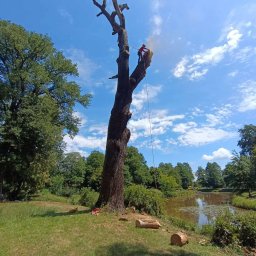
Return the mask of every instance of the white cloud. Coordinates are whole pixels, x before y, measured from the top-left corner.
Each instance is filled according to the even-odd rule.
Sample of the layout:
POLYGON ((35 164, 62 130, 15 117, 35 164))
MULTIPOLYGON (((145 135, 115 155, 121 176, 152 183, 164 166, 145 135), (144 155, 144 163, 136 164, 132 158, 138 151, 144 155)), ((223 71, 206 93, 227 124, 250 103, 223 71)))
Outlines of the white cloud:
MULTIPOLYGON (((236 133, 228 131, 226 131, 227 128, 232 129, 234 125, 230 123, 227 123, 227 119, 232 113, 233 106, 230 104, 226 104, 219 107, 215 107, 208 113, 198 108, 194 108, 190 116, 188 114, 189 119, 195 120, 193 116, 200 116, 201 123, 193 121, 190 121, 176 124, 173 128, 172 131, 180 134, 176 140, 180 145, 187 146, 198 146, 203 145, 217 141, 223 139, 227 139, 235 136, 236 133)), ((172 144, 172 140, 170 143, 172 144)))
POLYGON ((213 151, 211 155, 206 155, 205 153, 202 157, 203 160, 209 161, 213 161, 221 159, 231 159, 232 157, 232 155, 230 151, 229 150, 222 147, 221 148, 217 149, 219 150, 213 151))
POLYGON ((89 128, 89 132, 91 132, 93 136, 103 135, 105 136, 107 135, 107 131, 108 127, 106 124, 96 124, 98 125, 93 125, 89 128))
POLYGON ((186 131, 186 132, 178 137, 178 141, 179 141, 181 145, 188 146, 199 146, 214 142, 219 140, 231 138, 235 136, 235 133, 226 131, 220 128, 206 127, 196 127, 186 131))
POLYGON ((92 61, 92 60, 88 58, 82 50, 74 48, 70 48, 72 49, 68 49, 64 52, 66 52, 67 57, 71 59, 73 63, 76 63, 77 65, 78 70, 79 74, 79 78, 85 83, 90 83, 91 81, 92 74, 100 67, 92 61))
POLYGON ((179 63, 176 66, 173 71, 173 75, 178 78, 179 78, 185 75, 191 80, 194 80, 204 76, 208 71, 208 66, 217 64, 224 58, 226 54, 231 52, 238 47, 240 41, 242 36, 238 29, 231 28, 226 37, 226 41, 223 45, 210 48, 202 52, 193 55, 189 57, 183 57, 179 63))
POLYGON ((236 77, 238 73, 238 71, 236 70, 227 74, 229 75, 227 76, 232 77, 236 77))
POLYGON ((239 86, 241 97, 241 101, 238 107, 238 111, 241 112, 243 112, 251 110, 256 110, 256 81, 249 80, 241 85, 239 86))
POLYGON ((231 104, 227 104, 218 108, 214 108, 214 112, 212 113, 206 114, 207 127, 208 126, 213 127, 217 125, 223 124, 226 118, 230 116, 232 112, 231 109, 233 108, 231 104))
POLYGON ((67 10, 63 9, 59 9, 58 11, 61 16, 66 19, 67 19, 70 24, 73 24, 73 17, 72 16, 67 10))
POLYGON ((78 135, 73 138, 74 139, 71 138, 67 135, 64 136, 64 141, 66 144, 66 152, 84 152, 86 148, 87 149, 98 149, 105 150, 106 140, 106 138, 104 137, 93 137, 91 136, 85 137, 81 135, 78 135))
POLYGON ((147 100, 151 101, 153 99, 161 92, 162 88, 162 86, 160 85, 155 86, 149 85, 145 85, 141 91, 137 93, 134 93, 133 96, 132 106, 135 107, 136 110, 139 111, 143 108, 143 106, 147 101, 147 100))
POLYGON ((203 110, 197 107, 195 107, 194 109, 193 107, 192 114, 191 112, 192 116, 199 116, 203 114, 205 112, 203 110))
POLYGON ((238 61, 242 63, 247 63, 250 59, 254 57, 255 59, 256 53, 256 47, 246 46, 248 47, 245 47, 239 50, 234 56, 235 61, 238 61))
POLYGON ((186 71, 186 66, 188 62, 188 59, 185 57, 183 57, 181 61, 177 64, 173 72, 174 76, 178 78, 183 76, 183 75, 186 71))
POLYGON ((188 122, 186 123, 181 123, 174 126, 173 131, 176 132, 180 133, 184 133, 186 132, 192 128, 198 127, 196 126, 198 125, 194 122, 188 122))
POLYGON ((130 120, 128 126, 131 131, 132 135, 132 140, 134 140, 140 137, 145 136, 156 135, 154 136, 165 134, 170 127, 173 126, 173 122, 176 120, 183 119, 185 115, 168 115, 167 111, 165 110, 156 110, 151 112, 151 116, 150 120, 149 117, 146 113, 140 118, 136 120, 130 120))

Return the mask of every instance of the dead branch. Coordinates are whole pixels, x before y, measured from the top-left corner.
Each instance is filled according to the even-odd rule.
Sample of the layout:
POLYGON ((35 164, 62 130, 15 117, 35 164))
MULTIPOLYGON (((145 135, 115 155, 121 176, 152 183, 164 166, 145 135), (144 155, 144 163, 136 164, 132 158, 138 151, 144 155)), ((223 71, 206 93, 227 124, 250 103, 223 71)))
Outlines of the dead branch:
POLYGON ((102 14, 107 18, 110 24, 111 25, 114 32, 118 32, 120 28, 120 25, 116 23, 115 19, 110 15, 106 9, 106 0, 103 0, 103 1, 102 5, 97 2, 99 1, 95 0, 92 0, 94 5, 98 7, 99 8, 101 12, 95 16, 97 16, 97 17, 101 15, 102 14))
POLYGON ((114 8, 119 19, 120 25, 121 27, 125 29, 125 18, 121 10, 119 4, 118 6, 117 0, 112 0, 114 8))

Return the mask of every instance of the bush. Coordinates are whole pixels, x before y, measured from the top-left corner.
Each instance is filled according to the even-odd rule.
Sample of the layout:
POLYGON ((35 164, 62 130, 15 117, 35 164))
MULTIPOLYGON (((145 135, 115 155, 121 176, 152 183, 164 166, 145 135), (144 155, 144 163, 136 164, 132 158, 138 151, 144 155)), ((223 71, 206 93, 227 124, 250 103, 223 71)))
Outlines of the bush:
POLYGON ((212 237, 212 242, 218 245, 223 247, 224 246, 229 245, 235 242, 238 228, 238 223, 237 223, 234 215, 228 211, 227 211, 219 216, 218 216, 214 225, 214 231, 212 237))
POLYGON ((220 246, 225 246, 237 242, 244 246, 252 247, 256 247, 256 215, 251 213, 241 214, 236 216, 230 213, 226 212, 226 213, 221 215, 217 217, 216 222, 214 225, 214 230, 212 238, 212 242, 220 246))
POLYGON ((141 185, 131 185, 125 189, 125 202, 126 206, 133 206, 137 209, 141 211, 144 211, 150 214, 158 216, 163 214, 164 212, 164 198, 162 192, 158 190, 154 189, 147 189, 143 186, 141 185))
POLYGON ((247 246, 255 248, 256 246, 256 217, 255 215, 247 214, 243 216, 240 216, 239 220, 240 224, 239 233, 238 238, 239 236, 239 240, 243 246, 247 246))
POLYGON ((81 195, 77 194, 73 194, 69 199, 68 202, 74 205, 76 205, 80 204, 81 195))
POLYGON ((206 225, 201 225, 203 226, 199 229, 199 233, 203 235, 207 235, 212 236, 214 232, 214 228, 212 224, 204 224, 206 225))
POLYGON ((83 188, 81 191, 81 197, 79 201, 79 202, 81 205, 89 207, 91 210, 94 207, 98 199, 99 195, 99 193, 89 188, 83 188))

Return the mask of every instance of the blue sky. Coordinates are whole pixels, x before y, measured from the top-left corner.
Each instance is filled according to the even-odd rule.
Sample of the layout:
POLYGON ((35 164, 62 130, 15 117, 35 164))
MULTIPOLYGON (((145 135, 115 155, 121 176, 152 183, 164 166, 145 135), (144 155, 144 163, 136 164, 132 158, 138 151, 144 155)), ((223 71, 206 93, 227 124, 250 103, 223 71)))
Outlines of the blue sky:
MULTIPOLYGON (((134 94, 132 108, 133 116, 129 123, 132 134, 129 144, 138 147, 145 157, 149 166, 153 165, 149 119, 151 115, 153 150, 156 167, 161 161, 175 164, 179 162, 188 162, 195 171, 199 165, 204 167, 208 161, 215 161, 223 167, 229 160, 233 150, 239 151, 237 144, 239 137, 238 130, 246 124, 255 124, 256 108, 256 0, 217 0, 213 1, 197 0, 127 0, 130 10, 125 12, 130 48, 130 70, 132 71, 137 61, 137 50, 143 42, 154 51, 152 64, 147 72, 147 76, 137 88, 134 94)), ((107 78, 117 73, 116 60, 118 52, 116 36, 111 35, 111 27, 103 16, 95 17, 98 12, 91 0, 36 0, 9 0, 1 2, 0 17, 21 25, 28 30, 49 35, 57 48, 78 65, 80 76, 77 80, 83 91, 93 93, 91 107, 84 109, 77 105, 75 114, 82 120, 79 134, 72 140, 66 135, 67 151, 78 151, 87 156, 92 150, 105 150, 107 124, 114 98, 116 82, 107 78)), ((111 9, 111 0, 107 6, 111 9)))

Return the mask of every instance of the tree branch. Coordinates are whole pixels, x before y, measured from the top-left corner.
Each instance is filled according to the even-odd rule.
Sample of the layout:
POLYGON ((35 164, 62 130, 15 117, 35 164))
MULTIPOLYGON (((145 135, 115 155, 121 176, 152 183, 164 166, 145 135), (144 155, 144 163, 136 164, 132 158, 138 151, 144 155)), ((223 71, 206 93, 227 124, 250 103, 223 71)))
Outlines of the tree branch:
POLYGON ((150 66, 152 57, 153 56, 153 52, 149 50, 150 51, 146 52, 141 60, 137 65, 130 77, 130 82, 131 88, 133 91, 145 76, 146 74, 146 69, 150 66))
POLYGON ((111 34, 114 34, 118 32, 120 28, 120 26, 116 23, 114 18, 106 11, 106 0, 103 0, 102 6, 101 4, 100 4, 95 0, 93 0, 93 4, 99 8, 101 12, 95 16, 97 16, 97 17, 101 15, 102 14, 107 18, 113 29, 113 33, 111 34))
POLYGON ((123 14, 117 2, 117 0, 112 0, 114 8, 119 19, 120 25, 121 27, 125 29, 125 19, 123 14))

